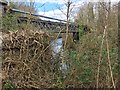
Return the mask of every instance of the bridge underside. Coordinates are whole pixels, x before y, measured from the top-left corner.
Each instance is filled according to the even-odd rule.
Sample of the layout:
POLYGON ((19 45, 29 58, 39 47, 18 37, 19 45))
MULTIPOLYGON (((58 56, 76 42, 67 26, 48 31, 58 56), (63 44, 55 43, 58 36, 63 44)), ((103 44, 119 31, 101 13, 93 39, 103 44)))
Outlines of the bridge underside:
MULTIPOLYGON (((27 23, 28 21, 29 20, 29 22, 35 26, 36 27, 40 28, 42 30, 47 30, 48 32, 57 33, 66 33, 66 23, 58 22, 48 21, 39 19, 28 19, 27 17, 19 17, 18 22, 19 23, 23 23, 23 22, 27 23)), ((69 26, 69 31, 67 32, 72 33, 78 32, 78 26, 74 24, 69 24, 68 28, 69 26)))

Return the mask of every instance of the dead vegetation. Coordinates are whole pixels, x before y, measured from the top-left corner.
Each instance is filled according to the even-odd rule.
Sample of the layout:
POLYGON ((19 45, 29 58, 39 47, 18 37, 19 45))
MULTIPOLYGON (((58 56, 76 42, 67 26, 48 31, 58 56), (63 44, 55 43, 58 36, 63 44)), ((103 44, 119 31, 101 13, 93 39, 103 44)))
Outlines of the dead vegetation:
MULTIPOLYGON (((66 40, 63 40, 65 45, 64 52, 63 50, 63 55, 56 57, 57 58, 52 57, 52 53, 50 46, 50 39, 51 37, 46 33, 40 31, 30 30, 32 26, 31 25, 27 26, 25 25, 24 31, 19 29, 19 31, 13 32, 7 33, 9 34, 3 33, 2 46, 3 53, 2 60, 2 72, 3 88, 5 87, 12 86, 16 88, 39 88, 37 89, 46 88, 56 87, 59 88, 71 88, 69 87, 75 88, 79 87, 84 88, 96 88, 94 87, 101 88, 114 88, 119 87, 120 78, 119 73, 119 64, 118 62, 120 61, 118 57, 118 36, 117 17, 118 13, 117 12, 117 7, 112 7, 111 13, 107 12, 111 10, 108 9, 107 11, 102 7, 106 6, 107 7, 107 4, 98 3, 98 4, 87 3, 81 8, 83 12, 82 13, 80 9, 80 17, 78 14, 78 24, 83 25, 81 24, 87 25, 91 27, 91 33, 84 34, 82 28, 79 28, 80 39, 81 40, 75 43, 74 43, 70 37, 71 36, 66 34, 68 34, 67 32, 64 36, 66 40), (59 66, 51 64, 51 59, 54 58, 56 61, 53 63, 63 62, 67 63, 69 67, 65 77, 64 79, 63 74, 60 73, 59 66), (97 14, 93 13, 93 8, 94 6, 98 7, 95 5, 101 6, 101 8, 97 8, 96 11, 97 13, 99 10, 99 15, 97 16, 97 14), (98 20, 93 16, 99 17, 98 18, 98 20), (106 13, 110 14, 108 15, 107 17, 106 13), (105 28, 106 26, 109 26, 105 29, 105 28), (115 23, 110 23, 110 22, 114 22, 115 23), (106 24, 104 23, 106 20, 106 24), (85 12, 84 10, 85 7, 85 12), (110 18, 109 15, 111 16, 110 18)), ((59 35, 61 33, 57 34, 56 38, 56 40, 59 35)), ((5 21, 8 22, 9 18, 5 21)), ((7 25, 11 28, 11 25, 7 25)))
POLYGON ((3 88, 7 80, 9 80, 13 83, 16 88, 31 88, 31 87, 35 88, 52 87, 51 81, 53 81, 50 79, 53 79, 52 71, 51 67, 50 60, 52 56, 50 52, 49 42, 50 38, 49 35, 43 32, 39 31, 28 30, 24 31, 23 30, 19 31, 13 32, 6 34, 7 33, 3 33, 2 46, 3 51, 2 58, 3 58, 2 65, 2 72, 3 78, 2 76, 3 84, 3 88))

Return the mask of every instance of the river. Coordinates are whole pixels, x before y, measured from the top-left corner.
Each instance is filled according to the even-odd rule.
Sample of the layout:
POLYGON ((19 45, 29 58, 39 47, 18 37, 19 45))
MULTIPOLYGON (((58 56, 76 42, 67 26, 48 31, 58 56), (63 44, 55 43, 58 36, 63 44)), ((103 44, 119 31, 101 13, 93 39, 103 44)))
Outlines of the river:
MULTIPOLYGON (((52 48, 53 52, 53 57, 56 57, 59 53, 60 55, 59 58, 58 56, 59 60, 61 60, 61 56, 63 56, 64 51, 63 47, 63 43, 62 38, 58 38, 57 40, 53 40, 51 43, 52 48)), ((61 63, 61 61, 60 61, 60 65, 59 69, 62 70, 63 73, 66 73, 68 68, 69 67, 65 64, 67 63, 61 63)), ((54 62, 54 60, 51 61, 54 62)))

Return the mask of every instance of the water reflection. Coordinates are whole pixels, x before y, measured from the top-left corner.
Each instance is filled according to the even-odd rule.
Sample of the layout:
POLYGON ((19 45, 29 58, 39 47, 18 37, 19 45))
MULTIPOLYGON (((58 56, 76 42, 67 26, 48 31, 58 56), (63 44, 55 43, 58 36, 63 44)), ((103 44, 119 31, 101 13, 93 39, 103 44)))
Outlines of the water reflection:
POLYGON ((59 53, 63 50, 63 47, 62 38, 58 38, 57 40, 54 40, 50 43, 52 44, 53 56, 54 56, 59 53))
POLYGON ((63 43, 62 38, 58 38, 57 40, 53 40, 51 43, 52 48, 53 52, 53 57, 55 58, 51 60, 53 64, 54 62, 54 61, 57 57, 57 61, 58 59, 60 63, 58 64, 60 65, 59 69, 65 74, 66 73, 68 68, 66 64, 66 62, 62 63, 61 62, 63 55, 64 52, 63 47, 63 43))

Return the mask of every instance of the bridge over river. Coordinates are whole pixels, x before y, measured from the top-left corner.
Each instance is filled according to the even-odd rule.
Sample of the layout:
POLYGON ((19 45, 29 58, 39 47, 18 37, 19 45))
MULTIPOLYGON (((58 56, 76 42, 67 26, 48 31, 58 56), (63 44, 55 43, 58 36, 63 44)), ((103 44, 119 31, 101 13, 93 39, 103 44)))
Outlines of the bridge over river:
MULTIPOLYGON (((36 27, 37 27, 41 30, 45 30, 49 32, 56 33, 66 33, 66 26, 67 28, 66 24, 67 22, 64 20, 57 19, 52 17, 42 16, 44 15, 39 15, 32 13, 19 10, 15 9, 10 9, 9 11, 14 14, 15 13, 20 13, 24 15, 22 16, 22 17, 18 17, 17 20, 19 24, 29 22, 36 27), (34 18, 23 17, 25 15, 26 15, 30 16, 29 15, 37 17, 38 18, 32 19, 34 18), (45 19, 42 19, 43 18, 45 19)), ((54 40, 51 42, 51 45, 53 49, 53 56, 57 56, 58 53, 61 53, 62 56, 64 50, 63 45, 62 38, 58 38, 60 39, 54 40), (59 51, 63 50, 62 51, 62 52, 59 51)), ((73 40, 79 40, 79 25, 75 23, 69 22, 68 21, 68 32, 72 34, 73 34, 73 40)), ((66 62, 65 62, 61 64, 60 62, 60 68, 63 72, 65 71, 66 73, 68 66, 66 63, 66 62)), ((5 12, 1 14, 5 14, 5 13, 6 8, 4 7, 8 5, 5 3, 1 3, 0 1, 0 5, 2 5, 2 12, 5 12)), ((87 31, 87 27, 86 26, 84 27, 83 25, 83 29, 86 31, 87 31)), ((51 60, 51 61, 53 60, 54 63, 54 59, 51 60)))
MULTIPOLYGON (((19 22, 17 23, 21 23, 30 21, 31 24, 35 25, 35 27, 37 27, 41 29, 41 30, 45 30, 49 32, 56 33, 66 33, 66 28, 67 28, 66 24, 67 22, 64 20, 57 19, 52 17, 45 16, 32 13, 19 10, 15 9, 9 9, 10 12, 14 14, 15 13, 19 13, 24 15, 21 17, 18 17, 17 21, 19 22), (25 15, 29 15, 37 17, 37 20, 36 18, 34 19, 29 18, 27 17, 23 17, 25 15), (48 20, 45 20, 46 19, 48 20)), ((72 22, 68 22, 68 29, 68 33, 73 33, 73 39, 78 40, 79 38, 79 25, 76 23, 72 22)), ((2 14, 5 14, 7 9, 6 6, 7 8, 7 4, 3 2, 0 2, 0 8, 2 8, 2 14)), ((88 31, 88 28, 85 26, 83 26, 83 30, 86 31, 88 31)))
MULTIPOLYGON (((28 14, 29 15, 39 17, 40 19, 37 18, 37 19, 30 18, 26 17, 19 17, 18 19, 18 23, 22 23, 25 22, 25 23, 29 21, 30 23, 36 27, 37 27, 41 30, 47 30, 45 31, 52 33, 50 32, 55 33, 66 33, 66 28, 67 28, 66 24, 67 22, 64 20, 62 20, 54 18, 41 15, 34 14, 29 12, 25 12, 20 10, 14 9, 9 10, 13 13, 15 12, 16 13, 28 14), (48 20, 41 19, 42 18, 44 18, 48 20)), ((68 33, 72 33, 73 35, 73 39, 75 40, 79 40, 79 25, 75 24, 77 23, 68 22, 68 29, 68 33)))

